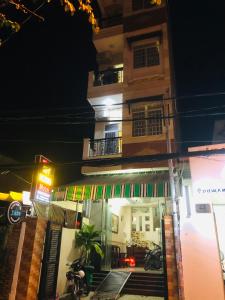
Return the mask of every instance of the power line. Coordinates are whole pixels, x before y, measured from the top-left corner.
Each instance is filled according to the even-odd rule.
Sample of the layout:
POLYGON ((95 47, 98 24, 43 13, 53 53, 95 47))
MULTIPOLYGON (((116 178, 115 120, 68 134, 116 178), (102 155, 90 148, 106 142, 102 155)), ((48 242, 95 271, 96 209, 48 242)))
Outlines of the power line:
MULTIPOLYGON (((102 166, 113 166, 120 165, 124 163, 127 164, 139 162, 143 163, 163 161, 166 161, 170 159, 186 158, 193 157, 198 157, 214 155, 225 155, 225 148, 220 149, 206 150, 202 150, 190 152, 182 152, 164 153, 149 155, 139 156, 127 157, 107 158, 87 160, 80 161, 76 161, 60 163, 48 164, 57 167, 71 167, 75 165, 102 166)), ((0 165, 0 169, 9 170, 15 170, 22 169, 33 168, 37 166, 36 164, 23 164, 19 164, 7 165, 0 165)))
MULTIPOLYGON (((60 118, 65 118, 72 119, 77 118, 77 119, 81 118, 83 119, 90 120, 97 119, 90 116, 91 117, 85 117, 82 115, 93 115, 93 112, 89 111, 91 112, 85 111, 87 112, 76 113, 72 113, 52 115, 44 115, 40 116, 40 115, 35 116, 31 116, 13 117, 0 117, 0 121, 15 121, 32 120, 36 120, 60 118)), ((206 108, 191 110, 187 111, 179 112, 176 113, 176 116, 184 116, 191 113, 211 110, 223 108, 225 108, 225 105, 218 105, 220 106, 215 106, 206 108)), ((104 111, 104 109, 100 110, 103 111, 104 111)), ((195 114, 192 115, 195 116, 195 114)))
MULTIPOLYGON (((197 98, 199 99, 205 97, 219 96, 223 96, 225 95, 225 91, 220 91, 222 92, 208 93, 196 94, 179 96, 175 97, 171 97, 163 98, 162 101, 171 100, 175 100, 173 101, 180 100, 190 100, 190 98, 197 98)), ((45 111, 59 111, 72 110, 87 109, 87 105, 90 105, 88 102, 86 106, 66 107, 59 107, 49 108, 45 107, 45 111)), ((5 114, 7 112, 14 113, 19 112, 17 113, 25 112, 29 113, 27 112, 37 111, 38 109, 19 109, 11 110, 13 109, 7 110, 2 110, 1 108, 1 113, 5 114)), ((118 103, 115 103, 110 105, 110 107, 126 105, 131 105, 131 103, 127 102, 122 102, 118 103)), ((109 107, 109 105, 107 104, 95 104, 90 106, 93 107, 109 107)), ((154 99, 150 101, 154 103, 154 99)), ((143 99, 143 103, 144 102, 147 100, 143 99)), ((159 102, 158 98, 156 101, 159 102)))
MULTIPOLYGON (((41 140, 35 139, 37 140, 21 139, 0 139, 0 142, 3 143, 34 143, 32 144, 39 143, 37 144, 41 143, 58 144, 83 144, 83 140, 41 140)), ((172 141, 171 139, 171 143, 174 144, 196 143, 212 143, 212 140, 192 140, 172 141)), ((115 140, 118 138, 104 139, 105 138, 99 139, 91 139, 89 138, 90 141, 100 141, 115 140)), ((166 142, 166 140, 162 141, 159 141, 155 140, 157 141, 150 141, 155 143, 153 144, 165 144, 166 142)), ((213 143, 225 143, 225 138, 222 140, 213 140, 213 143)))
MULTIPOLYGON (((68 121, 62 121, 42 122, 37 122, 39 123, 21 121, 19 122, 23 125, 74 125, 89 125, 97 123, 115 122, 119 123, 120 122, 129 122, 145 120, 159 120, 174 119, 180 116, 178 115, 180 114, 173 114, 175 115, 160 116, 154 117, 134 118, 121 119, 113 118, 107 119, 109 118, 101 119, 101 120, 93 118, 88 119, 88 121, 72 121, 74 122, 68 121)), ((180 117, 185 118, 200 118, 214 116, 224 116, 225 112, 221 112, 217 113, 210 113, 206 114, 202 113, 202 114, 183 115, 180 117)), ((19 120, 13 120, 7 121, 1 121, 0 125, 17 124, 19 120)))

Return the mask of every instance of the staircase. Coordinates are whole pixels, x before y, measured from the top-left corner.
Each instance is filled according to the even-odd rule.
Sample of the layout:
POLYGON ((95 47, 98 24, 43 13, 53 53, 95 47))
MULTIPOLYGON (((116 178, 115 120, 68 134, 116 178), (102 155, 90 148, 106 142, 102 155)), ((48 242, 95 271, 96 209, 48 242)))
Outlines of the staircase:
POLYGON ((164 274, 158 274, 146 273, 142 272, 142 273, 133 272, 129 278, 122 291, 122 294, 142 295, 147 296, 157 296, 162 297, 166 296, 166 289, 164 281, 164 274))
MULTIPOLYGON (((165 286, 164 278, 164 274, 143 272, 133 272, 126 283, 121 292, 121 294, 140 295, 149 296, 153 296, 166 297, 167 290, 165 286)), ((107 275, 110 272, 104 271, 100 271, 102 272, 94 273, 93 276, 93 281, 92 290, 96 290, 96 289, 104 279, 107 275)))

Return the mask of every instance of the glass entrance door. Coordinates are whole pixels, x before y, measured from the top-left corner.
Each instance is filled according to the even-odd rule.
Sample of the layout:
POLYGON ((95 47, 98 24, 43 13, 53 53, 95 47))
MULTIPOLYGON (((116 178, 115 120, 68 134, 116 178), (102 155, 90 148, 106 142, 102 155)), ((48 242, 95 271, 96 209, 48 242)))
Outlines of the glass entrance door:
MULTIPOLYGON (((104 256, 103 260, 98 262, 98 268, 100 268, 104 270, 110 270, 111 266, 111 215, 111 211, 107 199, 102 199, 104 200, 100 200, 92 202, 90 218, 90 223, 95 225, 95 229, 101 232, 101 240, 99 241, 101 244, 104 255, 104 256)), ((96 258, 95 261, 99 259, 100 258, 96 258)))

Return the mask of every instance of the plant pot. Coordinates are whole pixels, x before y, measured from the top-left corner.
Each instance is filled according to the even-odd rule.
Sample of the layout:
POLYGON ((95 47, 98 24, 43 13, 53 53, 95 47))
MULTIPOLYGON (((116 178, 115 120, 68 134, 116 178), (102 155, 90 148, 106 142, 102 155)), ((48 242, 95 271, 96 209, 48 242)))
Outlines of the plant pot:
POLYGON ((93 277, 94 267, 90 265, 84 267, 85 271, 85 273, 87 281, 88 286, 91 286, 93 282, 93 277))

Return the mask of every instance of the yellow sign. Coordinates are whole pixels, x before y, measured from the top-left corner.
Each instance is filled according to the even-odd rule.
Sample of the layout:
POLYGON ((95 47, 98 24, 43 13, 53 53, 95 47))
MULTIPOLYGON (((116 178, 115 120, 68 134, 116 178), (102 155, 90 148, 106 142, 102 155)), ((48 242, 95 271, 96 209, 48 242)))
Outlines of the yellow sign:
POLYGON ((39 181, 43 183, 49 185, 47 186, 52 186, 52 178, 48 176, 44 175, 46 174, 40 173, 38 175, 38 181, 39 181))

